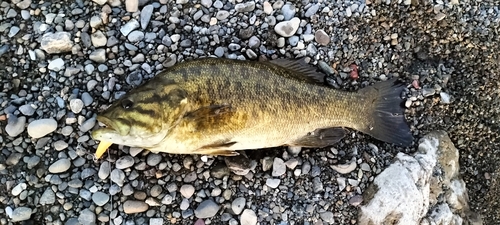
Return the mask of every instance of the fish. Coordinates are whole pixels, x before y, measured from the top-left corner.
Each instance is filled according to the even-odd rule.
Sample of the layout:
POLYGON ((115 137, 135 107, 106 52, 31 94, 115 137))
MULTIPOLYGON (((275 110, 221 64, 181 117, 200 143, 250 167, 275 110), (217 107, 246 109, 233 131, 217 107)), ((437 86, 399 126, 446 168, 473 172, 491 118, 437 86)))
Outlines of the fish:
POLYGON ((346 134, 346 129, 354 129, 381 141, 402 146, 410 146, 413 141, 413 136, 405 118, 402 93, 406 86, 396 79, 381 81, 355 91, 344 91, 335 89, 327 85, 325 74, 303 60, 277 59, 263 62, 217 58, 202 58, 179 63, 165 70, 143 84, 133 89, 96 116, 97 120, 104 126, 93 131, 91 137, 100 142, 95 157, 100 158, 110 145, 115 144, 146 149, 154 153, 163 152, 174 154, 195 154, 229 156, 238 155, 239 150, 259 149, 282 146, 296 146, 312 148, 320 148, 333 145, 341 140, 346 134))

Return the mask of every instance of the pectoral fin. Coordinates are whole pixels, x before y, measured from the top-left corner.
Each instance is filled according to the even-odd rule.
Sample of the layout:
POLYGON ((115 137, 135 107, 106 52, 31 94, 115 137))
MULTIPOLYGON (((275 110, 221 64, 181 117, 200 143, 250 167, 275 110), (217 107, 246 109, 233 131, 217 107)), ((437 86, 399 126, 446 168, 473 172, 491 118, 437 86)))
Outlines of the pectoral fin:
POLYGON ((324 147, 332 145, 336 143, 342 139, 345 135, 345 131, 343 128, 335 127, 334 128, 318 129, 294 141, 290 146, 313 147, 324 147))
POLYGON ((111 142, 103 141, 102 140, 99 144, 95 154, 96 158, 99 159, 113 143, 111 142))

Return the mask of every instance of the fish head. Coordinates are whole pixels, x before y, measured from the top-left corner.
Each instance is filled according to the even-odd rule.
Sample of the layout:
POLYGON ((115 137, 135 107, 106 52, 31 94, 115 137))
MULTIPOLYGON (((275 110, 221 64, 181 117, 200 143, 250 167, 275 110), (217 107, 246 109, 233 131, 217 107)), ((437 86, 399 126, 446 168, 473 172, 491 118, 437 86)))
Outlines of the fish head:
POLYGON ((92 133, 92 137, 97 140, 135 147, 141 147, 145 148, 162 140, 161 130, 164 128, 164 115, 162 105, 156 101, 160 96, 151 91, 142 92, 132 92, 126 95, 114 103, 107 109, 97 116, 97 120, 105 126, 105 127, 96 130, 92 133))

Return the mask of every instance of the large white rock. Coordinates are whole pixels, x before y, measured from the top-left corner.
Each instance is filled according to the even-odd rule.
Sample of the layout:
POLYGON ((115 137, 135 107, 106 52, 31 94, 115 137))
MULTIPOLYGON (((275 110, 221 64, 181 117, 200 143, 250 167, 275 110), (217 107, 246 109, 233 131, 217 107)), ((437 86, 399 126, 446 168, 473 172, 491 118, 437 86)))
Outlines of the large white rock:
POLYGON ((470 211, 465 183, 458 177, 459 165, 459 153, 447 135, 444 131, 434 131, 422 138, 418 147, 418 153, 412 156, 400 152, 393 163, 374 179, 373 184, 364 192, 364 199, 368 200, 359 210, 358 225, 376 224, 412 225, 417 224, 462 224, 461 221, 466 221, 470 224, 482 224, 480 216, 474 212, 470 211))

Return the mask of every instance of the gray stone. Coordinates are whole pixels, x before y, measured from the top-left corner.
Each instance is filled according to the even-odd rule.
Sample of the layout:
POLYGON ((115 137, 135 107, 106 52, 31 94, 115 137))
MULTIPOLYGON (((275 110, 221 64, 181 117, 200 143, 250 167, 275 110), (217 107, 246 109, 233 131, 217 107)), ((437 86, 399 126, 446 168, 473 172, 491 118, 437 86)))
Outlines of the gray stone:
POLYGON ((119 169, 114 169, 111 173, 110 179, 119 186, 122 187, 124 183, 125 179, 125 175, 123 171, 119 169))
POLYGON ((105 63, 106 59, 106 53, 105 49, 96 49, 96 50, 92 52, 89 56, 89 59, 95 62, 100 63, 105 63))
POLYGON ((95 192, 92 196, 92 200, 95 204, 99 206, 103 206, 109 201, 110 197, 108 194, 101 192, 95 192))
POLYGON ((274 160, 273 165, 273 167, 272 176, 276 176, 274 177, 280 176, 286 173, 286 166, 284 162, 281 158, 276 157, 274 160))
POLYGON ((31 5, 32 1, 33 0, 24 0, 19 2, 15 5, 19 8, 22 9, 26 9, 31 5))
POLYGON ((44 205, 51 205, 55 203, 56 198, 55 194, 50 187, 46 188, 46 189, 42 195, 39 200, 39 204, 44 205))
POLYGON ((203 219, 204 218, 210 218, 216 215, 220 207, 220 206, 216 204, 213 200, 204 200, 206 201, 201 202, 194 212, 196 217, 199 218, 203 219))
POLYGON ((128 12, 136 12, 138 11, 139 1, 140 0, 125 0, 125 5, 127 13, 128 12))
POLYGON ((315 32, 315 41, 319 44, 325 46, 329 44, 330 42, 330 38, 327 33, 323 30, 319 30, 315 32))
POLYGON ((67 52, 71 51, 73 44, 70 33, 66 32, 58 32, 54 33, 47 33, 43 35, 40 42, 41 46, 41 49, 45 50, 47 53, 52 54, 67 52))
POLYGON ((134 19, 131 19, 130 21, 125 24, 125 25, 120 28, 120 32, 121 32, 123 36, 128 36, 130 32, 131 32, 136 29, 140 27, 140 25, 138 21, 134 19))
POLYGON ((140 20, 141 27, 144 31, 146 29, 148 25, 153 14, 154 7, 151 4, 149 5, 144 6, 142 10, 141 9, 140 20))
POLYGON ((85 132, 87 132, 92 129, 95 125, 96 121, 96 117, 93 117, 89 119, 82 123, 82 125, 80 127, 80 131, 85 132))
POLYGON ((94 212, 93 212, 89 209, 83 209, 79 214, 78 218, 78 222, 83 225, 94 225, 96 221, 96 216, 94 212))
POLYGON ((33 121, 28 125, 28 134, 33 138, 40 138, 46 136, 46 135, 51 133, 57 129, 57 121, 51 118, 47 119, 41 119, 33 121))
POLYGON ((19 117, 19 118, 12 114, 10 114, 8 118, 7 125, 5 126, 5 130, 8 135, 12 137, 15 137, 22 133, 24 131, 26 122, 26 117, 19 117))
POLYGON ((110 174, 111 170, 111 166, 109 162, 108 161, 104 161, 106 162, 101 163, 98 173, 98 177, 103 180, 107 179, 110 174))
POLYGON ((315 4, 313 5, 307 9, 307 10, 304 15, 306 17, 310 17, 316 14, 319 9, 320 5, 321 4, 315 4))
POLYGON ((118 159, 115 163, 116 168, 119 169, 125 169, 133 166, 134 164, 134 158, 131 156, 129 154, 118 159))
POLYGON ((10 30, 9 29, 8 37, 11 38, 15 36, 20 30, 20 28, 16 26, 12 26, 10 30))
POLYGON ((90 26, 94 28, 97 28, 103 24, 103 22, 100 16, 96 15, 95 15, 91 17, 90 22, 90 26))
POLYGON ((248 1, 248 2, 236 4, 235 6, 235 10, 238 12, 250 12, 254 10, 255 8, 255 2, 253 1, 248 1))
POLYGON ((93 99, 91 95, 87 92, 84 92, 81 97, 82 102, 83 100, 84 106, 89 106, 93 103, 93 99))
POLYGON ((52 164, 50 165, 49 169, 48 169, 50 173, 61 173, 65 172, 69 169, 71 165, 71 161, 69 159, 65 158, 58 160, 52 164))
POLYGON ((28 220, 30 219, 32 213, 32 209, 27 207, 18 207, 17 209, 16 207, 12 213, 12 217, 11 215, 12 222, 16 222, 28 220))
POLYGON ((145 36, 145 34, 141 31, 132 31, 127 37, 128 40, 133 43, 139 42, 143 40, 145 36))
POLYGON ((283 6, 281 9, 281 12, 283 16, 285 21, 289 21, 290 20, 295 16, 296 10, 296 9, 294 5, 290 3, 288 3, 284 5, 283 6))
POLYGON ((334 214, 331 212, 322 212, 324 213, 320 213, 320 218, 325 222, 332 224, 335 222, 334 218, 334 214))

